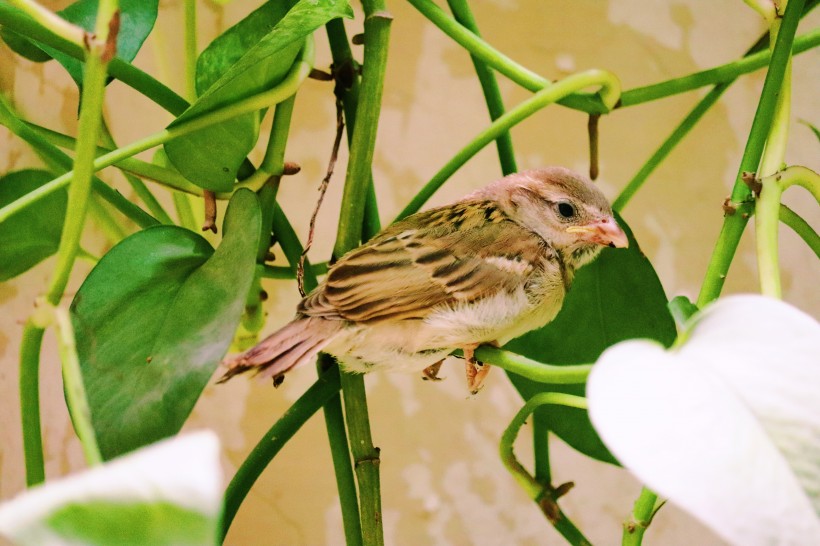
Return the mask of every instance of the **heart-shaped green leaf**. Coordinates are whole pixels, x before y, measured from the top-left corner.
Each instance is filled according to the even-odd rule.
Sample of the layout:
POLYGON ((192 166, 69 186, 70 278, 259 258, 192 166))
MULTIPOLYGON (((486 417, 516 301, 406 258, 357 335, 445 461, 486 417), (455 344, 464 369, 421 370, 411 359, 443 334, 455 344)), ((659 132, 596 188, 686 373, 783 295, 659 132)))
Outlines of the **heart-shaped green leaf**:
MULTIPOLYGON (((157 16, 159 0, 119 0, 120 26, 117 38, 116 57, 128 61, 133 60, 154 26, 157 16)), ((95 25, 99 0, 78 0, 61 11, 56 12, 65 19, 83 28, 87 31, 92 32, 95 25)), ((38 46, 63 65, 79 87, 82 87, 83 73, 83 62, 45 45, 38 46)))
MULTIPOLYGON (((598 259, 579 270, 558 316, 548 325, 511 341, 505 348, 538 361, 553 364, 578 364, 595 362, 606 348, 620 341, 637 338, 654 339, 668 346, 674 341, 676 334, 675 324, 667 308, 667 300, 659 280, 649 261, 643 254, 625 222, 619 217, 618 222, 629 235, 629 249, 604 249, 598 259)), ((594 430, 585 411, 579 409, 551 406, 538 409, 554 432, 575 449, 596 459, 617 464, 594 430)), ((511 374, 511 380, 525 400, 540 392, 562 392, 584 395, 584 385, 556 385, 542 384, 511 374)))
POLYGON ((693 514, 731 543, 746 546, 814 544, 820 535, 820 358, 820 325, 812 317, 781 301, 756 295, 730 296, 704 309, 688 323, 684 342, 668 351, 656 343, 638 340, 617 344, 602 354, 588 380, 589 413, 597 430, 618 459, 652 489, 693 514))
POLYGON ((222 486, 218 439, 211 431, 189 434, 157 444, 73 476, 53 481, 32 489, 0 507, 0 532, 20 546, 30 546, 80 544, 88 546, 104 546, 133 544, 158 545, 212 545, 217 543, 222 486))
POLYGON ((231 199, 223 227, 223 240, 215 252, 200 235, 175 226, 157 226, 143 230, 125 239, 106 254, 88 276, 75 297, 71 309, 85 386, 101 453, 108 459, 178 432, 229 346, 241 316, 254 274, 256 249, 261 228, 261 215, 256 195, 248 190, 240 190, 231 199))
MULTIPOLYGON (((291 67, 307 36, 332 19, 353 16, 347 0, 302 0, 285 13, 281 2, 268 2, 216 39, 203 53, 197 65, 197 88, 202 94, 196 102, 173 122, 171 126, 274 87, 281 82, 291 67)), ((214 191, 230 191, 240 165, 257 141, 260 114, 253 113, 230 119, 165 143, 165 151, 172 164, 187 178, 203 188, 214 191)))
MULTIPOLYGON (((5 281, 22 273, 56 252, 59 245, 67 204, 67 193, 65 189, 61 189, 40 200, 36 207, 30 207, 10 217, 0 224, 0 248, 2 252, 0 263, 0 281, 5 281)), ((55 177, 47 171, 29 169, 8 173, 0 179, 0 208, 38 188, 55 177)))

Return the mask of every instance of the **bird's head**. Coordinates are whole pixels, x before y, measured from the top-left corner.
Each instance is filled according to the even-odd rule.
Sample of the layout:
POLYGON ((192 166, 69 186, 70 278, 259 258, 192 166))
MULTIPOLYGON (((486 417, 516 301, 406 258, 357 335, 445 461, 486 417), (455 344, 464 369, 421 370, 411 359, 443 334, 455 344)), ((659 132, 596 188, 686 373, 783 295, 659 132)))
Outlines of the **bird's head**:
POLYGON ((604 246, 619 248, 628 248, 628 238, 616 221, 610 205, 603 193, 586 177, 562 167, 549 167, 520 172, 501 179, 484 189, 485 195, 499 202, 507 215, 543 238, 562 254, 568 265, 575 269, 592 260, 604 246))

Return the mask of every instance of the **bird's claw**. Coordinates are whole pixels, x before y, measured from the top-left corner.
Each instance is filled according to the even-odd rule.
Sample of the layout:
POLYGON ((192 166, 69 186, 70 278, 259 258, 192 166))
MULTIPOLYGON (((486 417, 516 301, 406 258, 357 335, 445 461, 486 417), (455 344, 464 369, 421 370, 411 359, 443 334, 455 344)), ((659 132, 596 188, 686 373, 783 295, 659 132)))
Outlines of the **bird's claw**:
POLYGON ((428 381, 441 381, 442 379, 438 374, 442 365, 444 361, 443 359, 427 367, 423 371, 423 380, 428 381))
POLYGON ((490 370, 491 366, 478 361, 474 356, 475 347, 466 347, 463 349, 465 361, 465 369, 468 388, 471 394, 475 395, 480 391, 483 386, 484 381, 490 370))

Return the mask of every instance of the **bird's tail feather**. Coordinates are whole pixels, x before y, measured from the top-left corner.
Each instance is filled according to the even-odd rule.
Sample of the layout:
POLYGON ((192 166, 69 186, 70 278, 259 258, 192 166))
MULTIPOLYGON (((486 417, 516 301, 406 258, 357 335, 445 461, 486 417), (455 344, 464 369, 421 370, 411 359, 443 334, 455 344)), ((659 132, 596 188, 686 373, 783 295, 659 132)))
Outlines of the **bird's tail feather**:
POLYGON ((291 322, 253 347, 238 355, 222 361, 229 369, 218 382, 224 382, 236 375, 252 370, 264 377, 278 377, 292 369, 313 359, 335 336, 342 329, 342 322, 316 317, 300 317, 291 322))

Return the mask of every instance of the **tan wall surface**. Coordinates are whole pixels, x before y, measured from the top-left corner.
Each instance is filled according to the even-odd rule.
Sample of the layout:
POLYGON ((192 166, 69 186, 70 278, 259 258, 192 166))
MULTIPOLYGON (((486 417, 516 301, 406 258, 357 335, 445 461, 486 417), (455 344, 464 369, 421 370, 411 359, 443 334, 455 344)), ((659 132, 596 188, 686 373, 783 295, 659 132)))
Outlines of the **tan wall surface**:
MULTIPOLYGON (((388 544, 558 545, 561 540, 502 467, 496 452, 500 435, 522 402, 502 373, 493 373, 481 394, 468 398, 459 365, 450 362, 441 372, 448 380, 432 384, 413 376, 380 374, 367 377, 374 438, 381 450, 385 531, 388 544)), ((739 0, 652 2, 633 0, 590 1, 494 0, 472 3, 485 39, 532 70, 554 79, 583 68, 602 67, 617 73, 626 90, 734 60, 765 30, 760 18, 739 0)), ((405 3, 391 0, 387 5, 395 17, 374 172, 383 222, 389 221, 433 173, 488 123, 483 98, 467 55, 405 3)), ((623 214, 655 266, 669 296, 684 294, 695 298, 722 220, 721 203, 731 187, 763 80, 762 72, 741 78, 653 176, 623 214)), ((341 519, 322 417, 312 419, 263 475, 237 517, 227 543, 237 545, 342 544, 341 519)), ((245 378, 207 388, 186 428, 214 428, 223 440, 225 474, 230 476, 257 440, 316 377, 312 369, 293 372, 280 390, 245 378)), ((52 261, 0 286, 0 497, 7 499, 24 488, 17 388, 17 358, 22 324, 50 275, 52 261)), ((556 441, 553 470, 557 482, 573 480, 577 485, 561 504, 595 544, 614 544, 620 541, 620 525, 641 488, 625 471, 588 460, 556 441)), ((308 80, 297 98, 287 158, 302 165, 301 174, 284 180, 279 198, 303 240, 333 138, 334 108, 329 84, 308 80)), ((601 188, 612 198, 703 94, 699 91, 616 112, 601 120, 601 188)), ((75 87, 56 64, 37 65, 21 60, 0 44, 0 89, 28 120, 75 134, 77 99, 75 87)), ((520 169, 557 163, 583 171, 587 168, 586 117, 577 112, 553 106, 522 123, 512 133, 520 169)), ((83 458, 65 411, 54 338, 47 334, 42 361, 43 426, 49 479, 84 467, 83 458)), ((161 22, 135 62, 179 91, 183 88, 181 62, 181 0, 163 1, 161 22)), ((780 231, 784 298, 817 317, 820 313, 819 263, 799 238, 785 228, 780 231)), ((106 102, 114 135, 121 145, 153 132, 168 123, 169 116, 120 82, 110 84, 106 102)), ((666 506, 652 524, 646 544, 721 544, 718 539, 674 506, 666 506)), ((793 116, 820 125, 817 107, 820 55, 816 50, 796 58, 793 116)), ((431 204, 445 203, 500 176, 495 150, 488 146, 433 197, 431 204)), ((317 262, 330 255, 347 154, 344 150, 318 223, 319 237, 311 254, 317 262)), ((200 48, 257 4, 236 0, 223 9, 200 2, 200 48)), ((731 269, 726 292, 756 291, 757 277, 751 228, 731 269)), ((293 282, 269 281, 268 332, 284 324, 299 298, 293 282)), ((794 123, 786 162, 820 169, 820 145, 806 126, 794 123)), ((0 173, 39 164, 29 149, 0 126, 0 173)), ((817 227, 820 214, 806 192, 789 192, 785 201, 817 227)), ((501 88, 508 107, 530 95, 501 77, 501 88)), ((317 68, 330 64, 326 41, 322 32, 317 33, 317 68)), ((92 227, 86 235, 86 246, 102 254, 102 236, 92 227)), ((127 192, 119 174, 107 171, 103 176, 127 192)), ((347 26, 350 35, 361 31, 361 13, 347 26)), ((517 452, 527 462, 528 444, 525 431, 517 452)), ((800 25, 805 31, 818 25, 817 14, 800 25)), ((258 162, 264 150, 260 146, 251 157, 258 162)), ((43 2, 57 10, 66 2, 43 2)))

